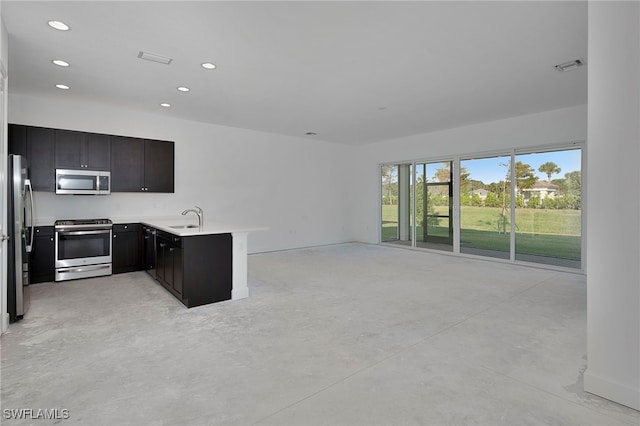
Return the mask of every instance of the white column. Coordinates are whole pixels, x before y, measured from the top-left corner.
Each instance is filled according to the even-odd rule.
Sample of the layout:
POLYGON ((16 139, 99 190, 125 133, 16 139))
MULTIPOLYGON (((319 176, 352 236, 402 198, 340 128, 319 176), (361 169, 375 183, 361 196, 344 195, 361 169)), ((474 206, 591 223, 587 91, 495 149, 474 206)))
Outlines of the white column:
POLYGON ((588 8, 588 106, 587 177, 587 285, 588 289, 587 368, 584 378, 584 387, 586 391, 640 410, 640 108, 640 2, 589 2, 588 8))
POLYGON ((247 298, 249 296, 249 292, 247 282, 248 271, 247 262, 247 242, 248 232, 232 232, 232 254, 233 258, 232 263, 232 300, 247 298))

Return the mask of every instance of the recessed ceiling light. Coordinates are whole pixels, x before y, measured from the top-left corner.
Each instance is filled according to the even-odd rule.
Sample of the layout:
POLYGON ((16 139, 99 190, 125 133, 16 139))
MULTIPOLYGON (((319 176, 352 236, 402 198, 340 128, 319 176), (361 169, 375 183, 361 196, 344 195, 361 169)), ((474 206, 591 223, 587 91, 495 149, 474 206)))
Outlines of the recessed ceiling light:
POLYGON ((211 70, 216 68, 216 65, 212 63, 208 62, 204 63, 202 63, 201 66, 206 69, 211 70))
POLYGON ((71 88, 67 85, 63 84, 56 84, 55 87, 63 90, 67 90, 71 88))
POLYGON ((176 88, 178 89, 176 90, 183 92, 188 92, 191 90, 187 87, 181 86, 176 88))
POLYGON ((566 71, 574 70, 584 65, 584 60, 580 59, 575 60, 556 65, 554 67, 556 70, 561 72, 566 71))
POLYGON ((52 61, 53 64, 63 67, 69 67, 70 65, 69 63, 63 60, 57 59, 52 61))
POLYGON ((172 107, 171 106, 171 104, 167 103, 161 103, 160 106, 166 108, 172 107))
POLYGON ((48 25, 57 30, 63 31, 67 31, 71 28, 68 25, 60 21, 52 20, 50 21, 48 21, 48 25))

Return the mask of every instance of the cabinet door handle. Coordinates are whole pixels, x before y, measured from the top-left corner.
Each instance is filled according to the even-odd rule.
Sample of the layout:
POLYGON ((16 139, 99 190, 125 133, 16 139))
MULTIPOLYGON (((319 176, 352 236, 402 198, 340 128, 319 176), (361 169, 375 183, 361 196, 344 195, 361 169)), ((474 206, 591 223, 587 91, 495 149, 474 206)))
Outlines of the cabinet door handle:
POLYGON ((113 235, 113 238, 116 238, 117 236, 118 235, 113 235))
POLYGON ((170 252, 173 252, 174 250, 173 246, 172 248, 171 246, 169 249, 170 252))

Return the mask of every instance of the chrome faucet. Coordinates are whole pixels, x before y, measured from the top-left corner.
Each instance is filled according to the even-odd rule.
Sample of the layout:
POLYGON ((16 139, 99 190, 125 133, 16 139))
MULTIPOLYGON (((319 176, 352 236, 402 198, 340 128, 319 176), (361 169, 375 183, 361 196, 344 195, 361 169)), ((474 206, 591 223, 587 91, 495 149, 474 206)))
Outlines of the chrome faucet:
POLYGON ((185 215, 190 212, 195 213, 198 217, 199 224, 198 224, 200 229, 202 229, 203 223, 203 211, 201 207, 195 206, 195 209, 187 209, 185 210, 180 214, 185 215))

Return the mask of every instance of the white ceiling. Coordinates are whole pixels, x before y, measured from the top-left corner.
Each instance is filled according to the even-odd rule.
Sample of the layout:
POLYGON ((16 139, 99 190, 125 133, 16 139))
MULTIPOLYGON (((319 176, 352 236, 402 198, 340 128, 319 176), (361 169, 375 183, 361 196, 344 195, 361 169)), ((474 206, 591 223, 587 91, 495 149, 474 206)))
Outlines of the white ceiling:
POLYGON ((2 0, 2 15, 9 33, 9 93, 68 99, 90 100, 148 112, 204 122, 304 137, 306 132, 316 132, 315 139, 355 145, 587 103, 586 67, 561 74, 553 65, 579 58, 587 60, 587 4, 582 1, 559 2, 357 1, 350 2, 300 1, 269 2, 223 1, 97 1, 45 2, 2 0), (137 59, 140 50, 173 58, 169 66, 137 59), (60 33, 46 24, 53 19, 66 22, 72 30, 60 33), (200 68, 201 62, 213 61, 218 68, 210 72, 200 68), (59 68, 50 62, 58 58, 70 62, 70 68, 59 68), (188 94, 176 91, 180 84, 192 88, 188 94), (58 82, 72 87, 65 91, 54 88, 58 82), (172 108, 159 107, 160 102, 171 102, 172 108))

